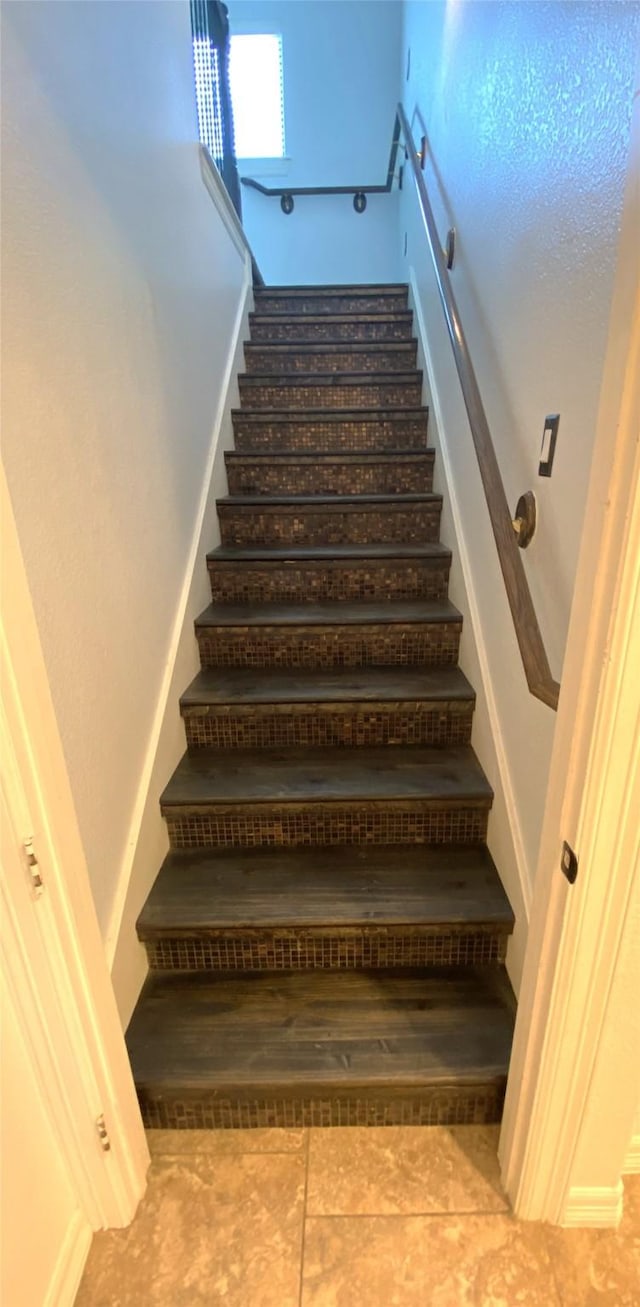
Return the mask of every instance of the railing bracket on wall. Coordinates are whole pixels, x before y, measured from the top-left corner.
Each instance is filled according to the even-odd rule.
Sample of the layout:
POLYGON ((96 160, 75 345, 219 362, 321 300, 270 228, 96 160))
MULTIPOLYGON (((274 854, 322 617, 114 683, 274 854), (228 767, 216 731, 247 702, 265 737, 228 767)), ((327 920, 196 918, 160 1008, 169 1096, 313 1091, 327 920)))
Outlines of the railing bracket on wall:
POLYGON ((365 211, 367 204, 367 199, 365 193, 361 191, 357 191, 354 196, 353 205, 356 213, 362 213, 365 211))
POLYGON ((282 211, 287 215, 291 214, 294 209, 294 200, 292 195, 288 193, 283 193, 280 202, 282 211))
POLYGON ((447 269, 450 271, 453 267, 455 258, 456 238, 456 232, 453 226, 448 231, 445 246, 443 253, 445 257, 447 269))
POLYGON ((535 495, 530 491, 526 491, 518 500, 512 524, 517 540, 518 546, 523 549, 528 547, 535 533, 537 516, 535 495))

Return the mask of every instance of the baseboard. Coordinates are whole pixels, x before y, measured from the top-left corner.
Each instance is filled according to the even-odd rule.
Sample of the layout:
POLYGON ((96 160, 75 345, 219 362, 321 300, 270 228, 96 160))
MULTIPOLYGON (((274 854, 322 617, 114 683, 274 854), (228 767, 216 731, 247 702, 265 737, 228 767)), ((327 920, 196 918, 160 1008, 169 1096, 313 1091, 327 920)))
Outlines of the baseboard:
POLYGON ((622 1180, 615 1185, 608 1187, 571 1187, 559 1224, 563 1227, 592 1228, 617 1228, 622 1216, 624 1195, 622 1180))
POLYGON ((81 1212, 77 1210, 69 1226, 47 1294, 44 1307, 71 1307, 75 1300, 91 1245, 92 1231, 86 1219, 81 1212))
MULTIPOLYGON (((223 486, 212 484, 225 476, 222 461, 222 434, 230 424, 232 390, 240 367, 243 342, 247 333, 247 317, 251 304, 251 264, 248 254, 245 259, 244 277, 229 345, 202 483, 202 489, 167 651, 165 655, 163 675, 142 769, 126 844, 126 853, 120 872, 105 942, 106 952, 122 1020, 125 1025, 138 994, 124 994, 114 975, 124 922, 127 899, 139 865, 162 857, 167 835, 159 812, 154 774, 160 760, 164 775, 163 784, 184 750, 184 740, 176 737, 177 696, 197 670, 195 662, 176 691, 176 674, 185 662, 185 643, 193 649, 191 656, 195 658, 192 624, 199 608, 204 607, 211 596, 200 593, 207 588, 205 553, 215 542, 211 537, 212 502, 223 486)), ((133 965, 139 990, 146 970, 141 951, 133 965)), ((156 860, 154 876, 161 864, 156 860)))
POLYGON ((472 552, 466 538, 464 522, 458 499, 450 454, 448 449, 446 428, 432 354, 427 335, 415 271, 412 265, 409 270, 410 296, 420 347, 423 355, 429 390, 431 414, 437 430, 439 447, 455 531, 457 549, 464 581, 471 626, 481 672, 482 682, 500 779, 516 862, 518 878, 528 926, 532 892, 532 877, 525 851, 524 841, 498 712, 491 668, 491 662, 484 638, 471 559, 472 552))

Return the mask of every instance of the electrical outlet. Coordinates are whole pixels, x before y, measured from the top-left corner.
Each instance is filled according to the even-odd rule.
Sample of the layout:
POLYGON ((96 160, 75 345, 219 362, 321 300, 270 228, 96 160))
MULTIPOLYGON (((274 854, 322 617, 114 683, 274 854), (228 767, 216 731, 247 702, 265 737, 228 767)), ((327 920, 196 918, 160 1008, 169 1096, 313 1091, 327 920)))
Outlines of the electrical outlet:
POLYGON ((539 476, 551 477, 556 446, 559 423, 559 414, 548 415, 545 419, 538 471, 539 476))

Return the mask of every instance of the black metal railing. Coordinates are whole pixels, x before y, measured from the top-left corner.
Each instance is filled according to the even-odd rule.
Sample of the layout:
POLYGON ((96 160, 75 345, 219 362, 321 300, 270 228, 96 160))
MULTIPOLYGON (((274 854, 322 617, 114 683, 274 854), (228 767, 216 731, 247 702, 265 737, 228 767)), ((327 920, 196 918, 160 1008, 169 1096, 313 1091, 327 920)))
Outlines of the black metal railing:
MULTIPOLYGON (((246 177, 240 177, 241 184, 253 189, 266 196, 280 198, 281 208, 285 214, 289 214, 294 210, 294 196, 353 195, 354 207, 359 214, 366 210, 366 197, 370 194, 388 194, 392 189, 396 174, 397 157, 400 146, 400 121, 396 116, 385 184, 337 186, 299 187, 268 187, 254 179, 246 177)), ((402 188, 402 167, 397 176, 399 187, 402 188)))

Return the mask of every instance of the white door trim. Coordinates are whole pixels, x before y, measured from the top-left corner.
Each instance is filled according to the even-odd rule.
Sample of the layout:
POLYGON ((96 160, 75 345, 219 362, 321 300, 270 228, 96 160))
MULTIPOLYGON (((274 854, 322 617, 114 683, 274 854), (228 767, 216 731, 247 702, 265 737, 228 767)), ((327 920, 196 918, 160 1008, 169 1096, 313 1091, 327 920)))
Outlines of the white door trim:
POLYGON ((0 479, 3 603, 0 648, 3 705, 0 714, 0 742, 3 757, 2 798, 7 815, 3 834, 18 855, 3 860, 2 894, 3 964, 39 1078, 40 1089, 82 1207, 93 1229, 127 1224, 132 1218, 145 1187, 148 1152, 93 902, 66 769, 4 472, 0 479), (44 885, 40 895, 34 892, 22 842, 31 837, 44 885), (106 1153, 99 1144, 95 1123, 99 1115, 105 1116, 111 1147, 106 1153))
POLYGON ((558 715, 544 823, 500 1147, 505 1186, 518 1216, 564 1224, 615 1224, 620 1214, 623 1170, 640 1089, 640 1035, 637 996, 640 992, 640 954, 634 939, 640 890, 637 817, 640 810, 640 688, 640 247, 640 104, 636 95, 634 126, 596 442, 558 715), (562 841, 566 839, 579 857, 578 880, 571 888, 559 869, 562 841))

